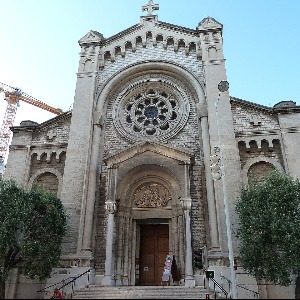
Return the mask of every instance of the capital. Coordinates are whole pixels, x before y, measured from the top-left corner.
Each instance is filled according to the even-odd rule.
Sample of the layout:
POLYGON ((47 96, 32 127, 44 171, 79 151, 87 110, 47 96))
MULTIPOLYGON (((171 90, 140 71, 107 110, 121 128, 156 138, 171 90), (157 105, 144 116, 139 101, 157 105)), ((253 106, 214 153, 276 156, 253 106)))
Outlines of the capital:
POLYGON ((110 214, 114 214, 115 213, 117 209, 116 202, 108 201, 106 202, 105 203, 105 207, 106 211, 110 214))
POLYGON ((184 211, 191 211, 192 199, 190 198, 181 198, 180 200, 182 207, 184 211))

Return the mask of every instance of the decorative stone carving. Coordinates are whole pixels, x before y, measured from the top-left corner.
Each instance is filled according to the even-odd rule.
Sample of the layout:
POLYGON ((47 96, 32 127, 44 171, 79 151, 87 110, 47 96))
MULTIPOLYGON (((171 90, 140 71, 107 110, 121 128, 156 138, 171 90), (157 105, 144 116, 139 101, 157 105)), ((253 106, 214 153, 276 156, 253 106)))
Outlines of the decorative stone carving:
POLYGON ((252 115, 251 117, 250 115, 250 124, 253 126, 261 126, 262 124, 262 122, 260 118, 258 118, 260 117, 256 115, 252 115))
POLYGON ((47 139, 49 140, 53 140, 56 136, 57 135, 55 130, 54 129, 50 129, 47 133, 47 139))
POLYGON ((114 202, 109 201, 105 203, 105 208, 107 212, 107 213, 112 214, 114 214, 116 212, 117 208, 116 203, 114 202))
POLYGON ((151 78, 148 76, 142 76, 126 86, 118 95, 114 105, 113 114, 113 121, 116 128, 120 133, 130 141, 151 140, 161 140, 165 141, 174 136, 184 127, 188 118, 190 107, 189 99, 190 97, 187 90, 180 82, 163 75, 157 74, 151 74, 151 78))
POLYGON ((212 178, 213 180, 217 180, 221 179, 222 174, 221 163, 220 148, 216 146, 213 149, 213 155, 210 156, 210 166, 212 178))
POLYGON ((192 201, 192 199, 190 198, 182 198, 181 197, 180 202, 184 211, 189 212, 191 211, 192 201))
POLYGON ((133 201, 136 206, 140 208, 149 208, 162 207, 166 207, 171 198, 170 192, 162 185, 157 183, 147 183, 138 188, 135 192, 133 196, 133 201))

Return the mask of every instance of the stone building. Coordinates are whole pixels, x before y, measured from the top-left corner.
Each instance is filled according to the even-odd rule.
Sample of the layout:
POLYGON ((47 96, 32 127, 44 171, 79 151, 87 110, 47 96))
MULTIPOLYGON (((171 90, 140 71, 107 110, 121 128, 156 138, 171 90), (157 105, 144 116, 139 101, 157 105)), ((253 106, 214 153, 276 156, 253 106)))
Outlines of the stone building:
MULTIPOLYGON (((73 109, 41 124, 27 121, 15 127, 5 174, 5 178, 14 178, 26 188, 37 182, 56 193, 63 203, 69 216, 69 228, 63 246, 60 266, 53 270, 53 276, 44 284, 33 282, 15 273, 6 291, 13 299, 24 295, 34 299, 34 292, 88 271, 89 283, 110 286, 161 285, 163 267, 167 254, 175 258, 179 275, 177 284, 181 286, 203 286, 203 272, 193 265, 193 253, 195 249, 203 248, 206 269, 215 270, 215 279, 220 282, 227 278, 235 284, 238 298, 253 297, 253 293, 246 293, 241 285, 268 298, 294 298, 295 287, 277 290, 274 286, 258 286, 254 279, 244 274, 235 274, 230 262, 238 257, 237 242, 234 232, 235 226, 234 204, 239 195, 240 188, 248 183, 249 174, 263 175, 270 169, 283 170, 294 177, 300 177, 299 159, 300 145, 300 107, 291 101, 283 101, 271 108, 229 96, 223 51, 222 24, 210 17, 205 18, 193 29, 159 21, 154 11, 159 7, 150 0, 143 8, 146 13, 137 24, 109 38, 96 31, 89 32, 78 41, 81 48, 73 109), (222 166, 222 175, 218 169, 218 164, 222 166)), ((77 281, 76 290, 86 285, 85 274, 77 281)))

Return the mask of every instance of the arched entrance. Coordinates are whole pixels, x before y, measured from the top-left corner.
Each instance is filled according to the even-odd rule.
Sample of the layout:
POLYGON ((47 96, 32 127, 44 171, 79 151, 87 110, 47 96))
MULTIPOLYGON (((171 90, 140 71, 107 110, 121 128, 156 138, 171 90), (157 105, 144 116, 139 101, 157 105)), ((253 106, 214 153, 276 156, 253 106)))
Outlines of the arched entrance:
POLYGON ((129 285, 140 285, 145 286, 162 284, 161 279, 165 260, 167 255, 174 255, 180 258, 181 265, 184 266, 184 229, 183 210, 178 198, 174 196, 178 190, 178 186, 174 178, 163 168, 157 165, 143 165, 130 170, 120 185, 120 193, 119 206, 116 216, 117 239, 116 240, 117 246, 116 285, 123 285, 128 283, 124 279, 124 274, 126 274, 126 256, 128 256, 128 262, 127 269, 131 271, 128 278, 129 285), (129 228, 128 233, 125 227, 129 228))
POLYGON ((167 255, 175 255, 181 278, 185 278, 186 266, 186 222, 184 212, 185 206, 182 202, 187 203, 189 198, 189 180, 188 171, 191 158, 188 154, 154 143, 145 142, 118 155, 113 156, 107 159, 109 169, 107 205, 116 203, 116 209, 114 213, 114 245, 112 251, 112 269, 116 285, 160 285, 164 263, 167 255))

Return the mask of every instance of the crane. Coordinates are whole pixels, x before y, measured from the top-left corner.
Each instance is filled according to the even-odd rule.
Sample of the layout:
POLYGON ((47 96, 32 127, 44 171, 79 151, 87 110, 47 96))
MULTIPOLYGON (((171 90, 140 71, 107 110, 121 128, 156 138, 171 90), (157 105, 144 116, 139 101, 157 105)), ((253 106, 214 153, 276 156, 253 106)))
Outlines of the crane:
POLYGON ((27 94, 20 89, 15 87, 12 87, 4 83, 0 82, 0 92, 4 92, 4 98, 7 102, 7 105, 0 133, 0 179, 2 174, 3 176, 4 170, 4 163, 8 150, 11 134, 10 127, 13 126, 18 106, 20 100, 35 106, 41 108, 54 114, 59 115, 63 113, 62 109, 52 107, 49 105, 27 94))

